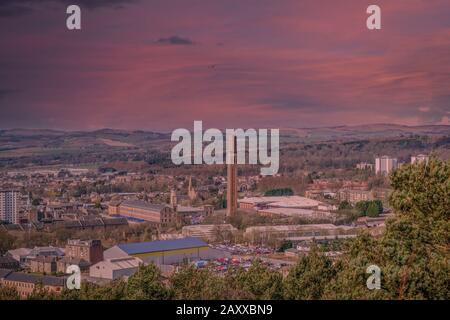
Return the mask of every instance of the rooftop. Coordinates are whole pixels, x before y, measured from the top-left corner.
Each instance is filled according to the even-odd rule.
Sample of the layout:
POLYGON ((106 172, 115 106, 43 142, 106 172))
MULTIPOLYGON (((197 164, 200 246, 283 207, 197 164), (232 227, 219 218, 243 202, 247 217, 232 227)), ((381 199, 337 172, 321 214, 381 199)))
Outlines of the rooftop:
POLYGON ((123 202, 122 202, 120 206, 124 206, 131 207, 148 210, 156 211, 160 211, 164 208, 168 206, 169 205, 163 204, 155 204, 143 201, 137 200, 128 200, 123 202))
POLYGON ((331 224, 306 224, 304 225, 283 225, 261 226, 255 226, 246 228, 246 233, 254 231, 277 231, 281 232, 286 231, 291 231, 312 230, 316 229, 319 230, 332 230, 339 229, 346 230, 355 229, 352 227, 342 225, 338 226, 331 224))
POLYGON ((11 281, 30 283, 36 284, 38 283, 42 283, 43 285, 56 286, 64 286, 65 280, 66 279, 61 277, 47 276, 43 276, 18 272, 11 272, 5 276, 5 279, 11 281))
POLYGON ((333 214, 330 212, 322 211, 318 211, 309 209, 293 208, 269 208, 267 209, 261 209, 258 211, 263 212, 270 213, 276 215, 295 216, 299 216, 308 217, 316 215, 325 216, 333 214))
MULTIPOLYGON (((121 258, 109 259, 102 261, 98 263, 100 265, 102 264, 107 266, 108 267, 113 270, 118 270, 138 267, 142 262, 141 260, 133 257, 128 257, 126 258, 121 258)), ((93 266, 95 269, 96 265, 93 266)))
POLYGON ((247 203, 252 203, 253 205, 264 204, 268 204, 273 207, 315 207, 322 204, 320 201, 315 200, 299 196, 265 196, 261 197, 253 197, 245 198, 238 200, 238 202, 247 203))
POLYGON ((197 238, 191 237, 178 239, 168 240, 161 240, 149 242, 132 243, 126 244, 121 244, 117 245, 120 249, 130 255, 135 254, 145 253, 174 250, 201 247, 208 246, 205 242, 197 238))

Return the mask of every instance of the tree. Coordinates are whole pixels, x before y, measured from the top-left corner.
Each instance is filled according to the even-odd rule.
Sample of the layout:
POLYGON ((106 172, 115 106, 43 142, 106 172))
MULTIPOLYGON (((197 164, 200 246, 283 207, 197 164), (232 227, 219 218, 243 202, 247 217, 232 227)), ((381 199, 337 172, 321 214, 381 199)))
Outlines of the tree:
POLYGON ((280 252, 284 252, 284 251, 293 247, 293 245, 292 241, 288 240, 284 240, 281 244, 278 250, 276 251, 280 252))
POLYGON ((367 208, 366 215, 370 217, 378 217, 379 215, 379 209, 378 205, 374 202, 370 202, 367 208))
POLYGON ((40 282, 36 284, 32 292, 27 298, 29 300, 53 300, 57 298, 57 296, 52 292, 45 288, 43 284, 40 282))
POLYGON ((116 280, 106 285, 100 286, 92 283, 86 282, 82 282, 80 290, 73 289, 72 290, 65 288, 59 298, 63 300, 121 300, 126 298, 126 294, 127 286, 126 282, 122 280, 116 280))
POLYGON ((353 299, 450 299, 450 287, 447 282, 450 277, 449 253, 450 249, 450 163, 431 158, 428 164, 414 165, 407 165, 395 171, 390 177, 393 189, 390 200, 391 205, 395 212, 395 217, 387 221, 385 234, 380 238, 374 238, 367 234, 361 235, 350 245, 341 261, 341 269, 325 291, 324 298, 353 299), (367 290, 365 283, 368 275, 364 273, 367 267, 372 264, 377 265, 381 270, 381 290, 367 290))
POLYGON ((375 203, 378 209, 378 213, 381 214, 382 214, 384 210, 382 201, 380 200, 374 200, 373 202, 375 203))
POLYGON ((355 207, 358 212, 359 216, 365 216, 367 215, 367 211, 370 203, 369 201, 360 201, 356 203, 355 207))
POLYGON ((308 255, 300 258, 296 265, 290 270, 284 282, 284 286, 285 290, 284 294, 286 299, 302 300, 303 299, 319 299, 321 298, 326 287, 331 280, 335 276, 336 272, 331 260, 318 251, 319 250, 314 246, 308 255))
POLYGON ((353 208, 350 202, 346 201, 343 201, 339 203, 339 205, 338 209, 341 210, 351 210, 353 208))
POLYGON ((157 266, 152 263, 146 266, 141 265, 136 273, 130 277, 128 281, 127 292, 127 298, 134 300, 162 300, 167 299, 171 297, 171 293, 169 289, 163 284, 161 273, 157 266))
POLYGON ((16 237, 13 236, 4 231, 0 231, 0 255, 3 254, 9 250, 12 249, 16 240, 16 237))
POLYGON ((238 270, 236 276, 237 282, 242 289, 247 292, 250 293, 253 299, 274 300, 283 298, 283 288, 282 275, 277 271, 272 271, 262 264, 260 260, 255 260, 252 265, 247 271, 243 269, 238 270))
POLYGON ((294 193, 292 189, 290 188, 279 188, 275 189, 272 189, 265 192, 265 196, 292 196, 294 193))
POLYGON ((0 285, 0 300, 19 300, 20 298, 20 297, 16 289, 11 287, 5 286, 0 285))
POLYGON ((223 279, 214 274, 210 271, 205 269, 197 269, 192 266, 188 266, 173 274, 170 279, 171 286, 174 294, 174 299, 201 300, 213 300, 226 299, 223 295, 224 283, 223 279))

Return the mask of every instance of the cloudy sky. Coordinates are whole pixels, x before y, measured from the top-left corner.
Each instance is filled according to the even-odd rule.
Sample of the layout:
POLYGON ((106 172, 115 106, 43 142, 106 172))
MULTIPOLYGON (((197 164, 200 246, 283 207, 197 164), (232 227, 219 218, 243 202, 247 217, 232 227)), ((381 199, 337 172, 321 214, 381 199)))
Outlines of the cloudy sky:
POLYGON ((430 124, 450 124, 450 0, 148 0, 0 0, 0 128, 51 128, 72 130, 105 128, 168 130, 180 127, 191 128, 194 120, 203 120, 206 127, 269 127, 273 128, 363 124, 367 123, 430 124), (66 30, 66 8, 67 4, 79 4, 82 10, 82 31, 66 30), (369 4, 378 4, 382 10, 382 31, 369 31, 366 27, 366 9, 369 4))

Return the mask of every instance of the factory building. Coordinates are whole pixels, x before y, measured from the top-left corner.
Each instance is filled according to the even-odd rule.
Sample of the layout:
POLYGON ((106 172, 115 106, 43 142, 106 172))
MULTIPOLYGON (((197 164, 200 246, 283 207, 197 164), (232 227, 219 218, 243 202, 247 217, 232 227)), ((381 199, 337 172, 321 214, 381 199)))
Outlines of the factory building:
POLYGON ((359 229, 354 227, 344 226, 338 226, 331 224, 308 224, 306 225, 285 225, 263 226, 255 226, 246 228, 244 235, 244 238, 253 243, 260 242, 264 242, 271 239, 287 239, 295 237, 306 237, 331 236, 357 234, 359 229))
POLYGON ((186 226, 182 228, 182 232, 183 236, 190 237, 194 237, 203 239, 211 241, 215 241, 222 238, 237 232, 237 229, 230 224, 217 224, 215 225, 198 225, 186 226))
POLYGON ((261 197, 254 197, 244 198, 239 201, 239 207, 245 209, 257 209, 280 208, 286 208, 309 209, 314 209, 318 210, 327 208, 325 204, 319 201, 299 196, 265 196, 261 197))
POLYGON ((169 240, 162 240, 147 242, 120 244, 113 247, 105 251, 104 254, 105 259, 113 259, 129 257, 133 257, 138 258, 146 264, 149 263, 154 263, 159 266, 164 265, 178 264, 199 259, 213 259, 222 255, 222 251, 210 248, 205 242, 198 238, 190 237, 185 238, 169 240))
POLYGON ((89 272, 89 276, 93 278, 99 278, 103 279, 114 280, 122 278, 126 278, 134 274, 138 269, 140 264, 142 264, 142 260, 132 257, 121 257, 123 258, 106 259, 108 260, 101 261, 94 265, 90 267, 89 272))
POLYGON ((112 215, 118 215, 126 218, 130 221, 139 222, 149 222, 162 227, 167 227, 176 224, 176 215, 173 210, 169 205, 161 204, 153 204, 148 202, 136 200, 130 200, 126 201, 123 201, 120 205, 114 204, 109 205, 109 213, 112 215))

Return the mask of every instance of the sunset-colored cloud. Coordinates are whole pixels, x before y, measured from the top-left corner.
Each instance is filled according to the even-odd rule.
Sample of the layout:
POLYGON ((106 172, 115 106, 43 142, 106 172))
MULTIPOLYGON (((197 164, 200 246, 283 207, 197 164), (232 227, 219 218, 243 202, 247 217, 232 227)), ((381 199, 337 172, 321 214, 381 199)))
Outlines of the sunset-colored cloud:
POLYGON ((96 10, 83 10, 83 29, 77 33, 65 30, 63 7, 55 0, 46 6, 33 9, 31 13, 0 20, 0 37, 5 45, 0 52, 0 127, 46 127, 66 129, 94 129, 104 127, 135 129, 168 130, 178 127, 191 127, 194 120, 203 120, 206 126, 225 127, 256 126, 293 127, 386 122, 406 124, 442 123, 448 122, 450 106, 450 2, 420 0, 377 1, 382 10, 382 31, 369 31, 365 26, 367 1, 354 0, 342 1, 285 0, 211 1, 135 1, 119 10, 105 6, 96 10))

